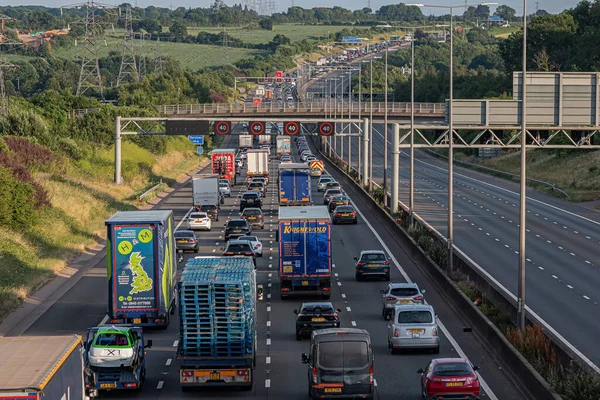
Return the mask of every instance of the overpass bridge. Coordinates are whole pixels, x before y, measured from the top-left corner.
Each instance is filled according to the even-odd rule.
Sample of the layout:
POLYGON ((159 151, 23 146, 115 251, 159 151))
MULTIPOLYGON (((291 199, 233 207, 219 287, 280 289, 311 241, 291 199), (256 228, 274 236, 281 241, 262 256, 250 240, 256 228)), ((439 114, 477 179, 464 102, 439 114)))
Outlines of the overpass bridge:
MULTIPOLYGON (((180 118, 192 117, 223 118, 288 118, 293 119, 326 117, 330 118, 334 116, 351 119, 370 117, 372 111, 373 119, 383 120, 386 109, 385 103, 372 103, 364 102, 341 102, 313 101, 308 103, 256 105, 244 103, 210 104, 187 104, 161 105, 155 106, 162 115, 180 118)), ((425 123, 444 122, 446 115, 446 103, 415 103, 415 117, 425 123)), ((410 118, 411 112, 411 102, 387 102, 387 117, 390 122, 404 121, 410 118)))

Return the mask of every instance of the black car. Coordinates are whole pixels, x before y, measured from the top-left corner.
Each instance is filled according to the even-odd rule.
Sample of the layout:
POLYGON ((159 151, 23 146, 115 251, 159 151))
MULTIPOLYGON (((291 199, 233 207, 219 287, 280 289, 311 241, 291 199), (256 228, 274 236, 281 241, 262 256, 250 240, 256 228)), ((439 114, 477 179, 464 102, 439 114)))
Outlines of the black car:
POLYGON ((244 257, 252 257, 253 264, 256 268, 256 256, 254 251, 251 246, 250 242, 246 240, 230 240, 225 248, 224 247, 223 256, 244 257))
POLYGON ((292 311, 297 315, 296 320, 296 340, 301 340, 303 336, 309 336, 313 330, 329 328, 340 328, 340 320, 338 314, 342 311, 339 309, 335 309, 331 302, 310 302, 308 303, 303 303, 300 309, 292 311))
POLYGON ((198 239, 197 241, 194 231, 188 230, 178 230, 174 232, 174 236, 175 240, 176 250, 191 250, 198 254, 200 248, 198 239))
POLYGON ((331 214, 335 209, 336 207, 344 205, 349 205, 350 201, 349 197, 344 195, 340 195, 338 196, 333 196, 329 202, 328 209, 328 210, 331 214))
POLYGON ((195 206, 195 211, 205 212, 208 216, 209 217, 214 220, 217 221, 219 220, 219 207, 216 205, 202 205, 199 207, 195 206))
POLYGON ((236 218, 237 219, 232 219, 227 223, 225 231, 225 241, 227 241, 231 238, 235 238, 248 235, 251 233, 251 228, 246 219, 236 218))
POLYGON ((241 218, 245 219, 253 226, 257 226, 261 229, 264 229, 264 214, 260 208, 251 207, 247 207, 242 211, 241 218))
POLYGON ((357 215, 356 211, 353 206, 349 205, 340 205, 335 208, 332 216, 333 224, 348 223, 357 224, 357 215))
POLYGON ((262 208, 263 203, 259 191, 248 191, 243 194, 240 201, 240 213, 247 207, 255 207, 262 208))

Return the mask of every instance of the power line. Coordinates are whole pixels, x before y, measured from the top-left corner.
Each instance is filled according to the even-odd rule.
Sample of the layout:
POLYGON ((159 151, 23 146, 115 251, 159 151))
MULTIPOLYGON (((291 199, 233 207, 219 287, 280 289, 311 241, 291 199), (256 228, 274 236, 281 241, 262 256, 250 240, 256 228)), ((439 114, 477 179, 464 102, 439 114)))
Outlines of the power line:
POLYGON ((139 75, 136 65, 136 61, 133 40, 133 20, 131 6, 127 5, 125 12, 125 31, 122 44, 123 48, 121 63, 118 77, 116 87, 119 87, 122 82, 131 81, 139 82, 139 75))
POLYGON ((154 71, 154 74, 158 74, 162 75, 163 71, 162 66, 163 62, 161 53, 160 48, 160 43, 159 45, 160 40, 160 36, 158 36, 157 39, 155 47, 154 71))

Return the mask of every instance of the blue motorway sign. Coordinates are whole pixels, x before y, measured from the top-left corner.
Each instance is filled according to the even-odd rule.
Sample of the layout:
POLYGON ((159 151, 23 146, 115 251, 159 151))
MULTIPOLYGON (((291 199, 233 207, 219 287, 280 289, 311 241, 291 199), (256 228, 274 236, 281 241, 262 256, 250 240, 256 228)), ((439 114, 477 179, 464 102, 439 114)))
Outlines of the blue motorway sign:
POLYGON ((203 135, 195 136, 190 135, 188 138, 193 144, 198 145, 200 146, 204 144, 204 137, 203 135))
POLYGON ((203 147, 201 146, 197 146, 197 153, 198 155, 202 155, 203 153, 203 147))
POLYGON ((357 36, 344 36, 343 38, 343 42, 352 43, 360 43, 362 42, 361 39, 358 39, 357 36))

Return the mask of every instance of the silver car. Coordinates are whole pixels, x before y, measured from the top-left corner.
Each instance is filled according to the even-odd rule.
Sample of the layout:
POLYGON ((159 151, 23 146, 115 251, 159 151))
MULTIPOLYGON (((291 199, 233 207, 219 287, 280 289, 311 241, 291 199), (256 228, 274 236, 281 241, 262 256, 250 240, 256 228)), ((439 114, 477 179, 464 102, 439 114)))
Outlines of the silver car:
POLYGON ((435 354, 439 353, 439 348, 440 338, 438 332, 437 317, 431 305, 398 305, 393 308, 392 318, 388 326, 388 346, 393 354, 400 349, 431 349, 435 354))
POLYGON ((224 196, 231 197, 231 189, 229 183, 219 183, 219 189, 222 195, 224 196))
POLYGON ((322 176, 321 177, 318 182, 317 186, 317 190, 320 192, 325 191, 326 184, 330 182, 334 182, 335 180, 330 176, 326 177, 322 176))
POLYGON ((382 315, 385 320, 389 319, 391 313, 396 305, 424 304, 424 298, 425 290, 420 289, 417 284, 411 283, 390 283, 385 290, 381 290, 380 292, 382 296, 382 315))

